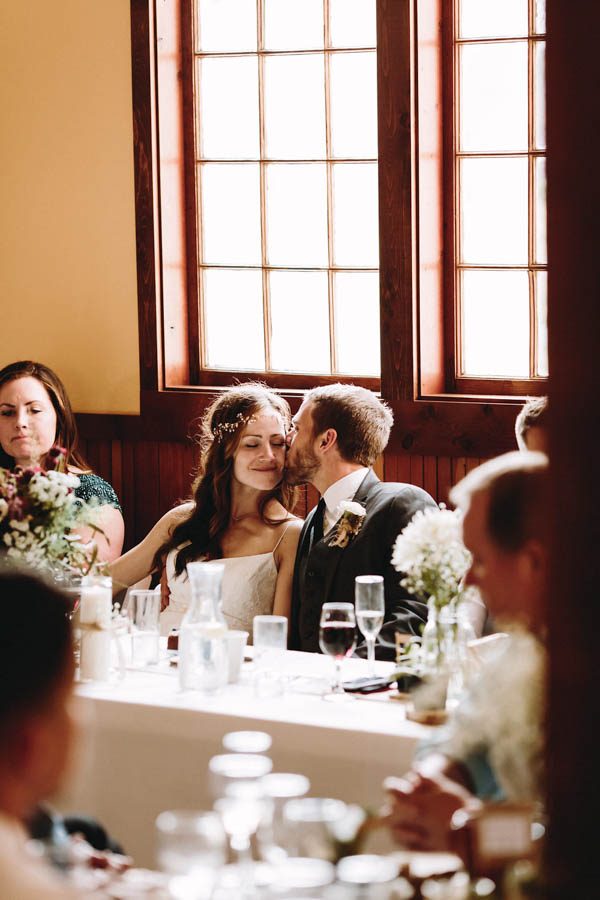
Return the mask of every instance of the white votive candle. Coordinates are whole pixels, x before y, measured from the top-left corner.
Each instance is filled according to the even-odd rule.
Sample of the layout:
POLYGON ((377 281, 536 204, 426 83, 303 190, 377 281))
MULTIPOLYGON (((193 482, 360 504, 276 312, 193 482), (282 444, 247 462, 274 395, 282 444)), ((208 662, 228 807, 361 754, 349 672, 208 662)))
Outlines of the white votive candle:
POLYGON ((110 650, 111 634, 110 629, 112 606, 112 593, 110 579, 103 579, 107 583, 82 585, 80 608, 81 643, 80 656, 80 675, 81 679, 100 680, 104 681, 108 679, 110 668, 110 650))

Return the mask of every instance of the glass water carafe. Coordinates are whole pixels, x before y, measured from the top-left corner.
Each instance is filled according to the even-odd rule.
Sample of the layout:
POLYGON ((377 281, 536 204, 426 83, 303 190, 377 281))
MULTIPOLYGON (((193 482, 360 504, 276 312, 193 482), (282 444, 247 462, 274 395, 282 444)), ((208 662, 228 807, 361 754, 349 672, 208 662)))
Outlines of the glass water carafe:
POLYGON ((228 673, 228 654, 225 636, 227 628, 221 607, 221 593, 224 565, 217 562, 193 562, 186 565, 191 595, 190 605, 181 624, 179 638, 179 663, 180 685, 183 690, 198 690, 208 693, 217 691, 227 683, 228 673))

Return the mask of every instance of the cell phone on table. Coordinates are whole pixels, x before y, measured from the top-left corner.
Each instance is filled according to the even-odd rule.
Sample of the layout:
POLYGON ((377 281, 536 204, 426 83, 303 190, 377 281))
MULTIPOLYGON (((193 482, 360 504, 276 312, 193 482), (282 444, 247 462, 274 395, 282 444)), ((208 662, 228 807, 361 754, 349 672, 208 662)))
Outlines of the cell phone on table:
POLYGON ((388 689, 390 685, 388 678, 380 676, 365 676, 342 682, 343 689, 348 692, 369 693, 381 691, 388 689))

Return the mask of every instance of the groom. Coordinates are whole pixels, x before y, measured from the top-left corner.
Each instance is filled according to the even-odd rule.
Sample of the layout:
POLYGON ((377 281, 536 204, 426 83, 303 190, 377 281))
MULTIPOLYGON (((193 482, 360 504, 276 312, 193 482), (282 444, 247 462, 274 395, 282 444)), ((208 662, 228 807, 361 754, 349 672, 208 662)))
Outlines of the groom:
POLYGON ((308 391, 294 419, 288 441, 287 480, 293 484, 310 483, 320 492, 321 500, 307 517, 300 538, 295 565, 290 630, 290 650, 319 651, 319 620, 323 603, 329 601, 354 602, 354 580, 357 575, 378 574, 384 577, 385 605, 384 625, 378 639, 377 657, 393 659, 395 655, 395 632, 418 634, 427 618, 427 606, 410 596, 400 585, 401 575, 391 564, 392 547, 396 538, 418 510, 436 506, 431 497, 420 488, 407 484, 380 482, 371 467, 386 447, 393 422, 391 410, 371 391, 352 385, 333 384, 308 391), (354 526, 349 532, 339 528, 342 501, 353 501, 364 509, 364 516, 352 519, 354 526))

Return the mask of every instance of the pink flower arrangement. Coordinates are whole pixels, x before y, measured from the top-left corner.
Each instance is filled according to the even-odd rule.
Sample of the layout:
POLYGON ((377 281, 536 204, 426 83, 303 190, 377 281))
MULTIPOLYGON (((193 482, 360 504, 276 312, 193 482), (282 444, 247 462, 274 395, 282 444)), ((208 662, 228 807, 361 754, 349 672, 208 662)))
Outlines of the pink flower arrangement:
POLYGON ((56 575, 85 574, 96 561, 97 549, 94 543, 83 544, 76 531, 84 526, 98 532, 94 508, 76 497, 75 492, 80 480, 73 474, 57 471, 66 453, 62 448, 56 447, 49 452, 46 467, 17 468, 13 471, 0 468, 0 564, 15 562, 37 569, 46 569, 56 575))

